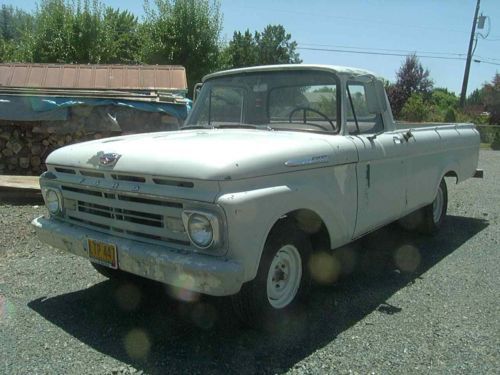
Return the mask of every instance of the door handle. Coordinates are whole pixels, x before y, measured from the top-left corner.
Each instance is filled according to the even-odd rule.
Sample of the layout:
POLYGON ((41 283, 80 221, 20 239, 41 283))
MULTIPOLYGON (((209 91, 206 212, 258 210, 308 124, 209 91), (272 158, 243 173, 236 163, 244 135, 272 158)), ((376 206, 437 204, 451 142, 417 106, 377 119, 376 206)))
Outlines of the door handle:
POLYGON ((396 136, 393 137, 393 142, 396 144, 401 144, 402 142, 401 138, 400 138, 396 136))

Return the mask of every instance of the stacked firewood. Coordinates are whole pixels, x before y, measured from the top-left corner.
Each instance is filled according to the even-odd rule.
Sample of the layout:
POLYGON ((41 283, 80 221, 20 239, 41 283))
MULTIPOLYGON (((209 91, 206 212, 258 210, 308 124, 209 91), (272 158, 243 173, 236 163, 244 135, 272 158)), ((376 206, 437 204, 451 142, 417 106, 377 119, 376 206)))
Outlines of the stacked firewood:
POLYGON ((70 144, 88 140, 97 139, 114 135, 112 132, 97 132, 87 133, 80 131, 70 134, 57 134, 53 128, 34 125, 32 123, 17 124, 8 126, 4 124, 0 124, 0 174, 31 175, 39 175, 45 170, 45 166, 44 162, 48 154, 57 148, 70 144))
POLYGON ((0 175, 39 175, 46 169, 45 160, 49 153, 58 148, 70 144, 113 136, 164 130, 174 130, 178 128, 179 122, 171 116, 153 113, 126 110, 118 113, 105 114, 105 120, 101 111, 98 117, 90 115, 80 116, 74 114, 66 121, 13 122, 0 120, 0 175))

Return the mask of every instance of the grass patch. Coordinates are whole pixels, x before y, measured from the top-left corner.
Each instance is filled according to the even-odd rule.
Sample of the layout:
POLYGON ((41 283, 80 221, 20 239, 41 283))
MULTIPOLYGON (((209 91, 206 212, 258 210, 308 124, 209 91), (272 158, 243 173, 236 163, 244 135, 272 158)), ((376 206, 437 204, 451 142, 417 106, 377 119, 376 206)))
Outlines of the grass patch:
POLYGON ((486 150, 490 150, 492 149, 491 147, 491 143, 481 143, 480 145, 480 149, 486 150))

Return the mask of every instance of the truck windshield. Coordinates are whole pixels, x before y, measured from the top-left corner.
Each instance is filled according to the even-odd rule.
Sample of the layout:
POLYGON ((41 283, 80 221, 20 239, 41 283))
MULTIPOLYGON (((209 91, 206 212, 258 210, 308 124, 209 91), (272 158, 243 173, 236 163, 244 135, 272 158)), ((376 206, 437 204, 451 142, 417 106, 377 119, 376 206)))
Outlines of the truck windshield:
POLYGON ((201 127, 246 127, 271 130, 313 131, 338 133, 338 81, 335 74, 321 71, 291 70, 289 71, 278 71, 243 73, 210 79, 204 84, 191 114, 186 123, 184 128, 201 127))

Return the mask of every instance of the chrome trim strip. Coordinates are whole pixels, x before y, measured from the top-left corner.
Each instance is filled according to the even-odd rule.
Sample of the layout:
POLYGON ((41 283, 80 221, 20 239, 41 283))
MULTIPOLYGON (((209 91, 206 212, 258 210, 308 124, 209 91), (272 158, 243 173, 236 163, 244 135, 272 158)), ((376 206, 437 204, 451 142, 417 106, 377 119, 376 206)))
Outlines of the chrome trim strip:
POLYGON ((295 167, 307 165, 311 165, 324 163, 328 163, 329 161, 329 156, 327 155, 322 155, 318 156, 313 156, 301 159, 297 159, 289 160, 285 162, 285 166, 290 167, 295 167))

